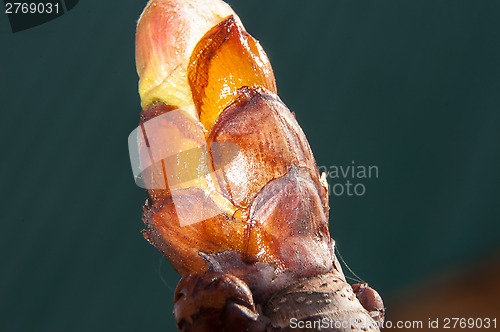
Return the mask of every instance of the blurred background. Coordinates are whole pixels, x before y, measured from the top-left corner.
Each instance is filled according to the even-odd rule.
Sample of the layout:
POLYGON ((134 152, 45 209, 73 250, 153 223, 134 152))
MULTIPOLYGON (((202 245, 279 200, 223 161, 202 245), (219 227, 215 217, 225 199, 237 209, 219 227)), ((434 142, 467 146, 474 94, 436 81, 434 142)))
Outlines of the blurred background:
MULTIPOLYGON (((229 2, 242 19, 248 31, 259 40, 272 61, 281 99, 294 111, 311 144, 319 165, 324 167, 377 166, 377 178, 329 178, 329 184, 360 183, 365 190, 363 195, 331 194, 331 232, 345 261, 353 271, 381 293, 387 307, 387 320, 423 320, 448 317, 500 319, 500 213, 498 208, 500 176, 500 1, 453 0, 433 1, 408 0, 358 1, 235 0, 229 2)), ((1 169, 0 186, 0 331, 173 331, 175 326, 171 312, 173 292, 179 277, 161 255, 141 237, 141 209, 147 193, 134 185, 127 148, 127 136, 137 126, 140 108, 134 59, 134 34, 136 21, 147 1, 110 2, 82 0, 71 11, 45 24, 12 34, 6 14, 0 12, 0 105, 1 169)))

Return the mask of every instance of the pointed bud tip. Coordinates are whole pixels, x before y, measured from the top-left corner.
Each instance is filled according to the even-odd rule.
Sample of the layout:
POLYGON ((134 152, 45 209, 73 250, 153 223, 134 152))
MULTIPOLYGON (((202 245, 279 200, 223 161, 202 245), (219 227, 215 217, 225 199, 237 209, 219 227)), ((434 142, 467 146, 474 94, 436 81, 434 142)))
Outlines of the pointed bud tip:
POLYGON ((147 5, 139 19, 136 34, 136 61, 137 71, 140 79, 139 90, 143 108, 147 106, 156 100, 160 100, 169 105, 182 107, 193 103, 190 89, 187 79, 187 69, 191 54, 195 46, 207 31, 232 14, 241 25, 240 20, 231 8, 221 0, 152 0, 147 5))

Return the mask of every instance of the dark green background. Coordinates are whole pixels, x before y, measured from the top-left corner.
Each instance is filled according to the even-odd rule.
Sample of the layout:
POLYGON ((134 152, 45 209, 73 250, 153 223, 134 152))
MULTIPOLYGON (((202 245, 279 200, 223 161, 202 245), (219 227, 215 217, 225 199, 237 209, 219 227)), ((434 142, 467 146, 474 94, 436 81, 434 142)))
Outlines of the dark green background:
MULTIPOLYGON (((367 192, 363 197, 334 197, 331 202, 332 233, 351 268, 388 298, 418 282, 457 265, 484 257, 499 248, 500 120, 500 1, 424 1, 420 0, 340 1, 244 1, 230 1, 251 33, 260 40, 274 65, 280 96, 295 113, 308 138, 319 165, 378 165, 380 178, 365 181, 367 192)), ((178 278, 165 260, 141 237, 141 207, 147 195, 133 183, 127 148, 127 137, 137 124, 140 109, 134 60, 134 33, 136 21, 146 1, 83 1, 63 16, 44 25, 13 35, 6 16, 0 12, 1 175, 0 180, 0 331, 173 331, 172 292, 178 278)))

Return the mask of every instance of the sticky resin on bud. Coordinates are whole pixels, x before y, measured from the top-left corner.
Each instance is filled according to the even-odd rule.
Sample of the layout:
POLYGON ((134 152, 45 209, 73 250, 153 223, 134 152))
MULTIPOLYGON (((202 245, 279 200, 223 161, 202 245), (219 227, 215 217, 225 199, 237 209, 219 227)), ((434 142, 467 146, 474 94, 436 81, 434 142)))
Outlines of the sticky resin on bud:
POLYGON ((140 78, 139 87, 142 108, 144 109, 154 102, 160 101, 167 105, 183 108, 193 106, 193 99, 187 79, 187 69, 192 52, 195 46, 205 33, 227 17, 232 16, 239 22, 239 18, 229 6, 222 1, 200 0, 155 0, 148 3, 138 22, 136 34, 136 68, 140 78))

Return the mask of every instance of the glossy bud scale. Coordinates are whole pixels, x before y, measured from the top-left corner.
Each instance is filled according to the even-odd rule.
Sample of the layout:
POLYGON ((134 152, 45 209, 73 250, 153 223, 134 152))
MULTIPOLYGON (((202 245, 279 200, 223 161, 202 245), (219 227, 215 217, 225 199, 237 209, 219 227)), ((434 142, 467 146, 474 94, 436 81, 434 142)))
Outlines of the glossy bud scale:
POLYGON ((163 0, 149 2, 138 23, 136 46, 137 68, 140 78, 139 89, 143 109, 140 126, 132 140, 137 144, 137 173, 150 197, 144 208, 143 220, 147 227, 143 233, 147 240, 164 254, 183 277, 176 291, 174 312, 180 329, 184 331, 283 331, 289 329, 292 317, 302 321, 326 318, 335 321, 347 321, 356 318, 351 325, 330 331, 354 331, 365 327, 378 330, 376 323, 359 301, 343 274, 334 255, 334 243, 328 231, 328 205, 327 184, 321 176, 306 138, 294 116, 278 96, 273 71, 267 56, 257 41, 246 32, 240 20, 229 6, 218 0, 163 0))

